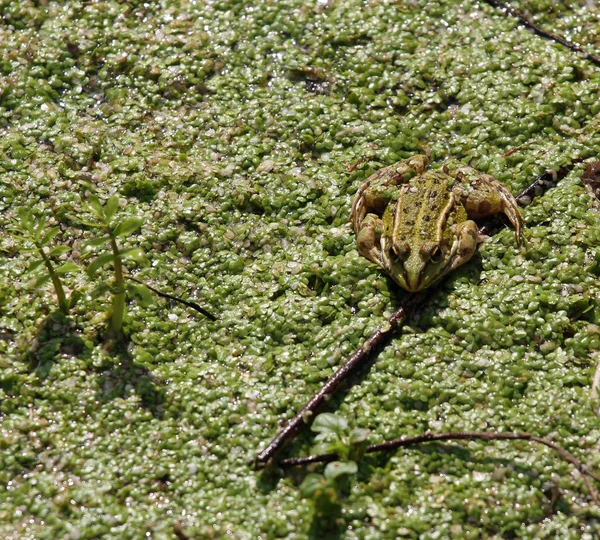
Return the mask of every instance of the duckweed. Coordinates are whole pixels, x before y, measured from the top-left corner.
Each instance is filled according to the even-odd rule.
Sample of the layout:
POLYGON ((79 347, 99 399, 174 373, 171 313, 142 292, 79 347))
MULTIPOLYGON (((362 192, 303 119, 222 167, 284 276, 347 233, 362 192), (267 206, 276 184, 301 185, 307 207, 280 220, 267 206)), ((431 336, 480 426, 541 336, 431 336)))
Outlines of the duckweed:
MULTIPOLYGON (((581 477, 547 449, 524 443, 427 445, 362 459, 348 489, 338 494, 336 523, 329 525, 300 489, 306 471, 274 478, 254 472, 248 463, 344 360, 394 311, 404 293, 355 251, 348 219, 352 197, 361 182, 377 169, 429 147, 435 167, 448 155, 463 159, 519 191, 546 169, 556 170, 578 157, 598 159, 600 144, 595 117, 600 110, 598 69, 577 55, 528 32, 485 3, 449 1, 400 4, 350 2, 193 2, 127 3, 110 0, 99 2, 4 2, 0 54, 0 204, 3 214, 0 254, 0 536, 26 538, 237 538, 316 537, 325 529, 347 538, 471 538, 495 536, 590 538, 597 536, 597 514, 581 477), (146 224, 129 248, 141 247, 149 259, 137 269, 139 277, 169 293, 200 302, 220 317, 213 323, 171 302, 128 306, 124 327, 130 341, 126 352, 106 351, 98 334, 106 300, 94 292, 100 281, 78 273, 69 285, 82 293, 68 329, 53 326, 51 289, 35 290, 22 274, 29 263, 7 227, 22 205, 54 218, 74 264, 91 233, 78 225, 83 202, 92 194, 104 200, 119 194, 125 215, 139 215, 146 224)), ((526 431, 553 439, 597 471, 600 432, 591 391, 599 347, 598 264, 600 229, 596 203, 583 191, 579 168, 524 211, 526 244, 518 249, 509 229, 482 245, 479 255, 451 276, 349 391, 327 405, 354 429, 369 429, 371 443, 427 431, 526 431)), ((510 4, 599 54, 594 12, 588 6, 516 0, 510 4)), ((309 453, 315 437, 306 429, 288 449, 294 455, 309 453)))

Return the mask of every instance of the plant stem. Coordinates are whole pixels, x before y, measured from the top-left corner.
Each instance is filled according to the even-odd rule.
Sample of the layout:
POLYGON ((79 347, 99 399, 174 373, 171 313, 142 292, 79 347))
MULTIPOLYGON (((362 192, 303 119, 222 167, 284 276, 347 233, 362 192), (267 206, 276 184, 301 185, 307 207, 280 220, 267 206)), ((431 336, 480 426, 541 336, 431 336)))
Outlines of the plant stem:
POLYGON ((122 263, 115 237, 113 235, 109 229, 110 243, 114 256, 115 286, 115 291, 113 297, 113 309, 111 321, 111 332, 116 335, 120 334, 122 327, 126 304, 125 303, 125 287, 122 263))
POLYGON ((69 310, 69 306, 63 286, 59 276, 55 271, 51 261, 46 254, 40 245, 36 244, 38 251, 50 276, 57 296, 59 308, 64 315, 68 315, 69 310))

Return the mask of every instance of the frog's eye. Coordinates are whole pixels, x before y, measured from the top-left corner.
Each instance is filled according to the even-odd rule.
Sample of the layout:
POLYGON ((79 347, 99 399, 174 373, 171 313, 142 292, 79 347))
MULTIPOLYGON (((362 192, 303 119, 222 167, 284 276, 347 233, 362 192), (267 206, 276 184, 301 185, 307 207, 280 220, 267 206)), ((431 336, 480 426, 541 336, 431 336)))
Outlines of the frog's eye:
POLYGON ((442 251, 439 245, 434 245, 430 252, 430 258, 431 262, 435 263, 439 263, 441 261, 442 257, 442 251))
POLYGON ((404 259, 409 256, 410 248, 407 242, 403 241, 400 242, 395 242, 392 247, 393 251, 396 255, 399 259, 404 259))

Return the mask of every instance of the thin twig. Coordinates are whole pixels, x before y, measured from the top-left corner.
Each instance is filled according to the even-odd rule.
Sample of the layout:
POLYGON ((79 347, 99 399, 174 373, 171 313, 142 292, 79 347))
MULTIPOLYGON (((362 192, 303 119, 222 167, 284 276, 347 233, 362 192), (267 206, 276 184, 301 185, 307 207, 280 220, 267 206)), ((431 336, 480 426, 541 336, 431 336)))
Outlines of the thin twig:
POLYGON ((412 308, 419 304, 423 298, 422 293, 408 295, 405 302, 397 309, 384 325, 380 326, 346 362, 334 373, 311 399, 287 424, 261 453, 256 457, 255 464, 257 468, 266 464, 287 442, 293 438, 304 424, 308 424, 317 409, 332 396, 345 380, 370 358, 373 352, 389 341, 397 328, 403 324, 412 308))
MULTIPOLYGON (((425 293, 413 293, 407 295, 403 303, 392 315, 384 325, 380 326, 363 344, 325 383, 313 397, 281 430, 265 449, 259 453, 254 462, 256 469, 265 466, 298 432, 304 424, 308 424, 318 408, 329 399, 348 377, 368 361, 374 351, 379 349, 389 342, 398 328, 404 323, 410 311, 422 303, 426 298, 425 293)), ((549 188, 553 187, 573 169, 575 162, 557 171, 548 171, 536 178, 534 182, 520 194, 516 198, 519 203, 524 206, 528 205, 534 196, 538 196, 549 188)), ((481 234, 487 234, 504 226, 500 220, 492 219, 484 224, 480 229, 481 234)))
POLYGON ((169 294, 162 292, 157 289, 138 279, 128 274, 125 277, 142 285, 143 285, 153 292, 162 297, 178 302, 187 306, 199 312, 211 320, 216 322, 217 317, 212 314, 202 307, 196 303, 191 301, 185 300, 169 294))
MULTIPOLYGON (((566 450, 547 439, 526 433, 496 432, 451 432, 447 433, 426 433, 413 437, 404 437, 378 444, 371 445, 366 448, 365 453, 371 453, 385 451, 392 451, 402 447, 438 441, 459 440, 483 440, 487 441, 502 440, 524 440, 538 443, 544 445, 558 453, 562 459, 570 463, 578 469, 584 476, 588 476, 600 483, 600 476, 591 471, 578 459, 566 450)), ((278 463, 279 467, 284 468, 315 463, 328 463, 335 460, 339 457, 334 453, 284 459, 278 463)), ((596 502, 596 496, 589 485, 591 495, 596 502)))
POLYGON ((494 0, 484 0, 491 6, 501 10, 507 14, 518 19, 520 23, 534 31, 536 34, 556 42, 573 51, 581 54, 583 58, 588 60, 595 64, 600 66, 600 57, 594 55, 588 52, 579 45, 569 41, 562 37, 545 30, 536 25, 521 13, 505 3, 494 0))

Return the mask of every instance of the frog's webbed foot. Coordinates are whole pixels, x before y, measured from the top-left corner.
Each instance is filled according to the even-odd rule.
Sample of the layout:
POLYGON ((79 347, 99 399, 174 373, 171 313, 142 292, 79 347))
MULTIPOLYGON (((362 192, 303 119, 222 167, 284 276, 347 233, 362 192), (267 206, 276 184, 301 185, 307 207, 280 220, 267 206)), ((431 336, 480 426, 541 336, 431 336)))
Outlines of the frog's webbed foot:
POLYGON ((404 183, 416 174, 421 174, 427 167, 429 162, 426 155, 415 155, 408 159, 401 161, 377 171, 361 184, 354 198, 351 211, 351 219, 354 230, 357 235, 363 221, 368 214, 374 214, 381 217, 390 201, 394 200, 400 195, 395 187, 404 183))
POLYGON ((491 176, 480 172, 455 160, 451 159, 444 162, 443 171, 457 180, 452 190, 459 198, 470 218, 475 219, 500 213, 504 213, 515 227, 516 243, 520 245, 523 225, 523 220, 515 198, 505 186, 491 176))
POLYGON ((362 222, 360 230, 357 231, 357 249, 359 254, 376 264, 382 267, 382 262, 380 242, 381 232, 383 228, 383 223, 379 217, 374 214, 367 214, 362 222))

